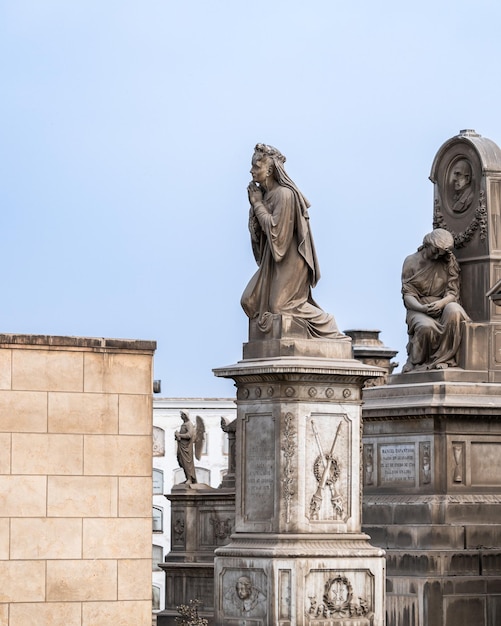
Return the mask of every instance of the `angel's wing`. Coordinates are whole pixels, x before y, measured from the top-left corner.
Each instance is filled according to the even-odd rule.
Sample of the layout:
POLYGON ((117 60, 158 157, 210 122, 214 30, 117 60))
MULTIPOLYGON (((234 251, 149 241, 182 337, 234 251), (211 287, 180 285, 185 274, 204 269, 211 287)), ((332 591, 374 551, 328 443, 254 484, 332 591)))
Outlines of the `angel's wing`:
POLYGON ((194 444, 195 455, 197 460, 200 460, 202 454, 205 437, 205 425, 203 419, 197 415, 196 418, 196 432, 194 444))

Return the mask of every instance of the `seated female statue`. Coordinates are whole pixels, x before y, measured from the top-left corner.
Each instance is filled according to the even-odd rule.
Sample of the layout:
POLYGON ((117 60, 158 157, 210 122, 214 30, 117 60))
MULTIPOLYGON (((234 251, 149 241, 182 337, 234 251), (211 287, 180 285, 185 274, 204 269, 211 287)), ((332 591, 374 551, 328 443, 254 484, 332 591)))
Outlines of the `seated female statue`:
POLYGON ((451 233, 446 230, 438 228, 425 236, 422 244, 416 252, 405 259, 402 271, 402 296, 407 312, 406 318, 409 339, 407 347, 408 358, 402 372, 431 369, 441 369, 457 366, 457 357, 462 335, 462 322, 469 319, 460 302, 459 266, 453 252, 454 239, 451 233))

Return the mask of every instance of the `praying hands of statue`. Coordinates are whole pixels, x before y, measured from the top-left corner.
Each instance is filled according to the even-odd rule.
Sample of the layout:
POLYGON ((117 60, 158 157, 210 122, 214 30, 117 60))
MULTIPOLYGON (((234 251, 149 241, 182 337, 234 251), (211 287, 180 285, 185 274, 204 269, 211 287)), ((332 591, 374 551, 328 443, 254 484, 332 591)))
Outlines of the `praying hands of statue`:
POLYGON ((254 208, 256 204, 262 203, 263 197, 263 192, 256 182, 250 182, 247 189, 248 191, 248 196, 250 204, 254 208))

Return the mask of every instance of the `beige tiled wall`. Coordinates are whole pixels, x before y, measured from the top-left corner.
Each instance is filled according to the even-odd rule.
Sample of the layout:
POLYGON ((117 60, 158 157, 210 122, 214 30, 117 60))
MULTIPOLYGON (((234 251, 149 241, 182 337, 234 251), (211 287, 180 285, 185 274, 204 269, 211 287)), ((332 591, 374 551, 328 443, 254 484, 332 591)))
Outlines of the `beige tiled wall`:
POLYGON ((151 577, 152 369, 154 342, 16 335, 0 335, 0 626, 68 626, 149 626, 151 622, 151 577))

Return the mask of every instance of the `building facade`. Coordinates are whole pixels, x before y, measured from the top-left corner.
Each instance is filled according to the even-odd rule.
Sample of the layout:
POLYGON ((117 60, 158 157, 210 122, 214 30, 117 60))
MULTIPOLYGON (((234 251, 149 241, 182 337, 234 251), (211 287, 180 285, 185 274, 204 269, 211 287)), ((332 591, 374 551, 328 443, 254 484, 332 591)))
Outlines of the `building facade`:
POLYGON ((170 501, 164 496, 171 492, 173 485, 183 482, 185 478, 183 470, 179 467, 176 451, 175 431, 179 429, 182 423, 179 411, 187 411, 194 425, 203 424, 204 438, 200 459, 195 460, 198 483, 204 483, 215 489, 220 485, 228 468, 228 436, 221 428, 221 420, 230 421, 236 418, 236 406, 233 398, 154 398, 153 402, 153 493, 152 512, 153 526, 152 533, 153 567, 152 579, 153 591, 153 608, 154 612, 164 609, 165 593, 165 574, 157 565, 163 561, 170 550, 170 501))

